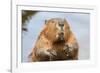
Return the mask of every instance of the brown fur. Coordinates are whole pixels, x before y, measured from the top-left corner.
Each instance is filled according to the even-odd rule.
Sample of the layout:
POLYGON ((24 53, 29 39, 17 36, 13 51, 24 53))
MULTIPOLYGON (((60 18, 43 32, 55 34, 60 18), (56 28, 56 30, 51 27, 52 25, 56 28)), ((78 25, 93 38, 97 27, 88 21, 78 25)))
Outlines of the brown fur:
POLYGON ((35 45, 35 47, 34 47, 32 52, 30 56, 33 62, 34 61, 49 61, 64 60, 77 60, 78 58, 78 47, 79 49, 77 41, 71 30, 67 21, 66 20, 62 21, 64 22, 64 32, 63 30, 64 34, 64 41, 58 41, 56 37, 61 31, 56 28, 56 25, 58 25, 58 22, 62 19, 57 18, 53 18, 49 20, 48 20, 45 26, 39 36, 35 45))

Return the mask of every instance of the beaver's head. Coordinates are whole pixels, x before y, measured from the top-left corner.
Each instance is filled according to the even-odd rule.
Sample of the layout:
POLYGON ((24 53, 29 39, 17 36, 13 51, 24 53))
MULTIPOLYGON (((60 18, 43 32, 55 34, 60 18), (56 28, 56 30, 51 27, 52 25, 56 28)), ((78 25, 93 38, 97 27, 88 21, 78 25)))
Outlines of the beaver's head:
POLYGON ((69 37, 70 30, 69 25, 65 19, 57 18, 51 18, 53 19, 46 20, 46 23, 45 28, 43 32, 45 32, 45 36, 50 40, 53 42, 62 42, 63 40, 63 43, 66 39, 67 38, 69 37))

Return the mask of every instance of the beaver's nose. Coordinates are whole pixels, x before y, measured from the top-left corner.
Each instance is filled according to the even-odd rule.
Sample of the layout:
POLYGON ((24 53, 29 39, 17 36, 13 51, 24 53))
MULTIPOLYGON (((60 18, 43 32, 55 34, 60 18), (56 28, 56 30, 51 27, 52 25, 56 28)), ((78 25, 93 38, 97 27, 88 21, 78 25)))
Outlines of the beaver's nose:
POLYGON ((64 25, 65 24, 60 24, 58 25, 63 27, 64 25))
POLYGON ((60 34, 60 40, 64 40, 64 33, 62 31, 60 34))
POLYGON ((62 32, 59 34, 62 36, 65 34, 62 32))

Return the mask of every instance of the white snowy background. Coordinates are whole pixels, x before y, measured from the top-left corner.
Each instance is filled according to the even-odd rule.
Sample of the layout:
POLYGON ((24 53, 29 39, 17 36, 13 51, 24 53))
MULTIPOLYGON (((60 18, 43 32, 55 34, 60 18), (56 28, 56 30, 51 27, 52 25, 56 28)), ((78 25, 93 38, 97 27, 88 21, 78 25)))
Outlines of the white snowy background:
POLYGON ((39 11, 41 12, 38 12, 34 15, 32 17, 27 23, 26 21, 27 26, 26 26, 28 30, 27 32, 25 31, 22 32, 22 62, 28 62, 29 60, 28 56, 30 56, 28 55, 32 52, 32 48, 33 49, 38 36, 45 22, 45 20, 52 18, 59 17, 57 18, 61 17, 59 18, 65 18, 68 22, 70 25, 72 31, 75 35, 78 41, 80 49, 79 47, 79 60, 82 60, 89 59, 90 51, 90 14, 86 13, 71 13, 55 12, 45 12, 39 11))

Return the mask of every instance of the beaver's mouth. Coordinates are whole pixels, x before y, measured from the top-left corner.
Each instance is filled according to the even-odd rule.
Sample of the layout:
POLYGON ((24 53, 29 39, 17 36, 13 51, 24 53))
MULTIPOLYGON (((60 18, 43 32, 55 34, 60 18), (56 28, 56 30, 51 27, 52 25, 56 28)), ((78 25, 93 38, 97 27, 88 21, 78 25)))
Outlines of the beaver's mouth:
POLYGON ((59 34, 58 39, 60 41, 64 41, 64 33, 63 32, 59 34))
POLYGON ((62 37, 58 37, 57 41, 64 41, 64 37, 60 36, 62 37))
POLYGON ((65 41, 64 37, 59 37, 53 42, 56 43, 64 43, 65 41))
POLYGON ((60 37, 59 40, 64 41, 64 37, 60 37))

